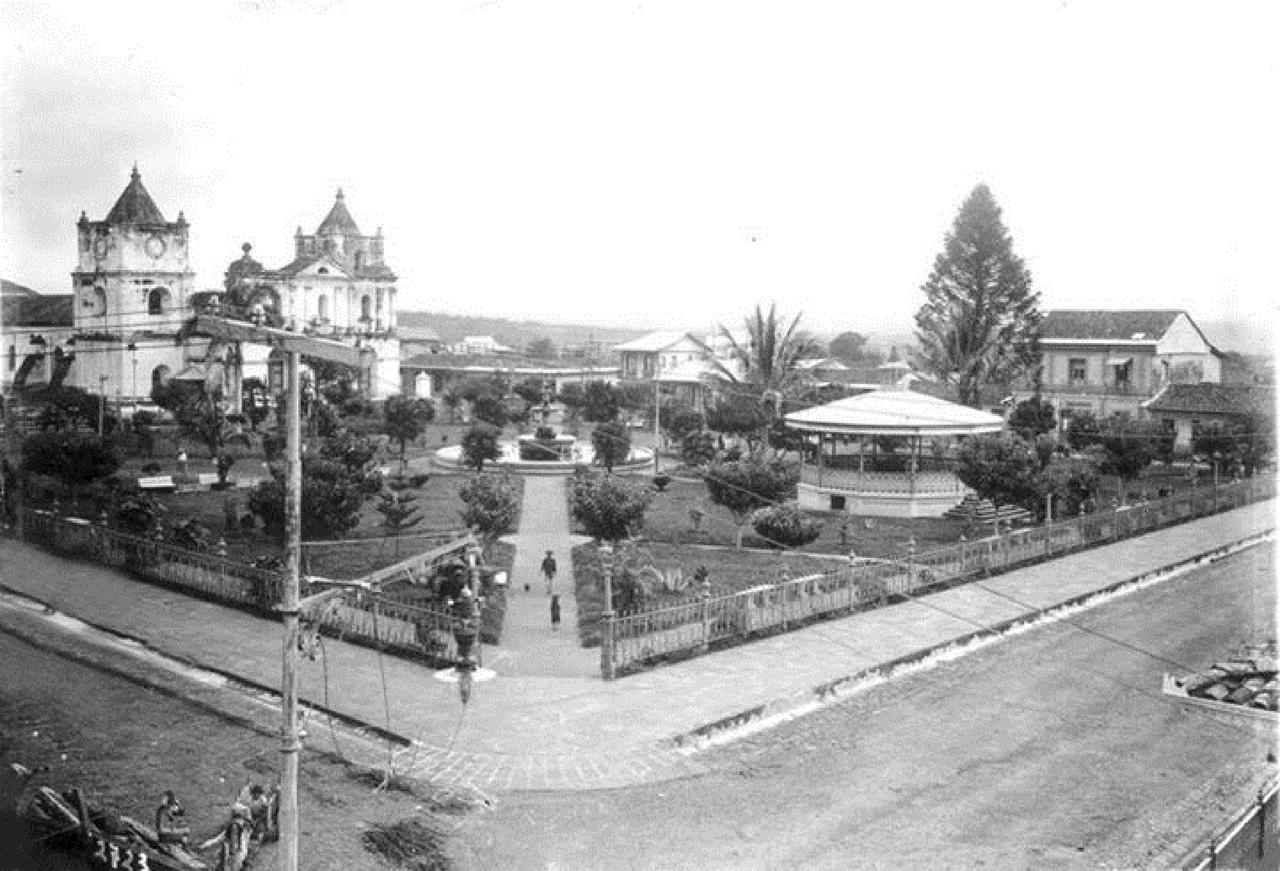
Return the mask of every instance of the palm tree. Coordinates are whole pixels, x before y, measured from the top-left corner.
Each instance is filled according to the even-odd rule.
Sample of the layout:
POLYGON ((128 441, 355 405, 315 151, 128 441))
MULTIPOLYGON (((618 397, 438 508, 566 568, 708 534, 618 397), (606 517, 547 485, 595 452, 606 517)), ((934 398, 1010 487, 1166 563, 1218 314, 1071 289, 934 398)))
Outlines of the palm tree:
MULTIPOLYGON (((730 359, 728 363, 711 355, 711 361, 717 378, 723 382, 741 387, 749 387, 751 392, 763 395, 771 392, 784 393, 795 384, 799 377, 796 367, 797 362, 814 351, 817 345, 808 334, 797 329, 801 315, 797 314, 785 329, 776 312, 776 304, 772 303, 767 315, 757 303, 754 313, 743 319, 747 337, 741 342, 723 325, 719 325, 719 335, 727 342, 730 359)), ((711 354, 711 349, 704 345, 704 350, 711 354)))

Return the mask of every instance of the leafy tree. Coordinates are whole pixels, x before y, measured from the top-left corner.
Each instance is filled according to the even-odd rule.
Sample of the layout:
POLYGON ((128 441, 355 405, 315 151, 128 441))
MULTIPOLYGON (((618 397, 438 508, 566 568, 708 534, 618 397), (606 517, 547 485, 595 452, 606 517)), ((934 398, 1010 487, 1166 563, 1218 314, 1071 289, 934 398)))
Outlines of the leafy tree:
POLYGON ((571 420, 578 420, 585 406, 585 389, 583 384, 579 382, 568 382, 561 387, 558 395, 559 401, 565 406, 571 420))
POLYGON ((474 528, 482 536, 491 540, 508 531, 515 520, 518 505, 514 488, 504 476, 488 474, 475 474, 459 489, 459 496, 465 505, 461 515, 463 523, 469 528, 474 528))
POLYGON ((572 485, 571 513, 589 535, 597 540, 615 542, 628 537, 640 527, 653 494, 651 489, 642 483, 611 475, 600 476, 576 475, 572 485))
POLYGON ((402 396, 394 396, 387 399, 383 407, 384 432, 399 445, 400 460, 402 468, 406 465, 405 455, 408 442, 415 440, 421 436, 426 427, 434 418, 435 408, 428 400, 402 396))
POLYGON ((526 348, 526 353, 532 357, 547 359, 551 359, 556 357, 556 350, 554 342, 549 337, 540 337, 529 342, 526 348))
POLYGON ((508 406, 501 397, 493 394, 485 394, 476 398, 472 403, 472 415, 476 420, 493 426, 500 429, 508 423, 513 417, 508 406))
POLYGON ((201 384, 184 383, 171 380, 166 383, 156 384, 152 391, 152 398, 155 403, 172 414, 183 434, 205 446, 211 458, 215 458, 224 452, 228 436, 233 433, 233 428, 229 422, 221 401, 221 392, 217 390, 208 390, 201 384))
POLYGON ((744 319, 746 338, 741 342, 723 324, 719 328, 720 337, 727 343, 731 361, 728 365, 711 357, 717 378, 727 383, 750 387, 752 392, 778 391, 785 392, 797 384, 799 376, 795 367, 799 360, 811 355, 816 344, 811 337, 797 329, 801 315, 797 314, 788 325, 784 326, 776 311, 776 304, 772 304, 766 315, 757 303, 754 313, 744 319))
POLYGON ((745 438, 752 447, 759 441, 765 428, 772 419, 768 406, 759 399, 753 396, 734 393, 707 411, 706 418, 708 428, 716 432, 745 438))
POLYGON ((340 363, 304 355, 301 360, 313 373, 315 387, 318 395, 334 406, 340 407, 345 401, 359 395, 359 372, 353 367, 340 363))
POLYGON ((113 432, 117 424, 116 415, 103 407, 105 398, 79 388, 63 385, 51 385, 28 391, 24 395, 28 402, 39 407, 36 422, 40 429, 58 431, 83 427, 96 432, 100 413, 103 418, 103 432, 113 432))
POLYGON ((1034 396, 1017 404, 1011 413, 1008 422, 1010 428, 1024 438, 1032 439, 1039 435, 1052 432, 1056 425, 1056 413, 1051 403, 1045 401, 1038 396, 1034 396))
POLYGON ((395 556, 399 557, 399 547, 398 536, 422 521, 423 517, 414 504, 417 500, 416 495, 404 491, 385 490, 378 493, 379 502, 374 507, 382 516, 381 526, 389 536, 396 538, 394 545, 395 556))
POLYGON ((46 475, 57 479, 73 490, 113 474, 120 466, 120 458, 110 438, 64 430, 35 433, 26 438, 22 444, 22 468, 29 473, 46 475))
POLYGON ((499 440, 500 430, 496 427, 483 423, 476 423, 463 436, 461 445, 464 464, 478 472, 482 470, 484 462, 498 459, 501 455, 499 440))
MULTIPOLYGON (((380 478, 374 467, 375 446, 367 439, 344 431, 321 442, 317 451, 302 457, 301 532, 304 540, 325 540, 342 538, 359 524, 360 510, 366 499, 381 488, 380 478)), ((259 484, 251 494, 248 503, 250 511, 259 518, 268 534, 283 538, 285 517, 285 467, 276 463, 271 469, 272 479, 259 484)))
POLYGON ((542 405, 545 382, 542 378, 528 377, 516 382, 512 387, 512 392, 523 400, 530 406, 542 405))
POLYGON ((767 457, 756 452, 741 459, 713 462, 707 470, 704 479, 712 501, 728 509, 738 522, 736 545, 741 548, 743 531, 742 527, 754 511, 794 497, 796 484, 799 476, 797 467, 777 457, 767 457))
POLYGON ((1034 512, 1040 511, 1044 491, 1041 476, 1043 464, 1034 444, 1012 433, 1002 433, 984 436, 977 436, 966 439, 960 449, 956 473, 960 480, 980 496, 998 504, 1015 504, 1034 512))
POLYGON ((807 514, 794 502, 787 502, 782 504, 758 509, 751 515, 751 523, 754 530, 772 546, 788 548, 798 548, 810 543, 819 537, 823 525, 821 521, 807 514))
POLYGON ((441 401, 449 411, 449 423, 457 422, 457 411, 463 400, 461 393, 458 388, 452 386, 445 389, 441 394, 441 401))
POLYGON ((594 380, 586 383, 583 392, 582 406, 584 419, 591 422, 603 422, 615 420, 620 409, 619 395, 613 385, 607 382, 599 380, 594 380))
POLYGON ((1135 478, 1154 460, 1171 458, 1174 434, 1153 421, 1135 421, 1119 415, 1108 420, 1102 428, 1097 443, 1104 452, 1100 468, 1104 474, 1113 475, 1125 481, 1135 478))
POLYGON ((681 442, 681 455, 683 460, 691 465, 702 465, 712 462, 716 456, 716 436, 709 430, 702 429, 687 434, 681 442))
POLYGON ((1101 431, 1101 425, 1093 414, 1086 412, 1071 412, 1066 422, 1066 437, 1068 445, 1075 450, 1081 450, 1099 442, 1101 431))
POLYGON ((652 415, 654 396, 653 390, 648 386, 637 383, 623 383, 614 388, 619 407, 629 411, 642 411, 648 419, 652 421, 652 415))
POLYGON ((500 398, 506 394, 506 383, 498 374, 485 377, 470 377, 462 381, 457 387, 458 395, 466 401, 473 403, 482 396, 492 396, 500 398))
POLYGON ((265 385, 257 378, 249 378, 244 380, 242 387, 243 396, 242 401, 242 406, 250 424, 251 431, 256 433, 259 426, 266 420, 270 413, 267 390, 265 385))
POLYGON ((828 355, 847 362, 860 362, 868 356, 866 352, 867 336, 851 331, 847 331, 839 334, 829 342, 828 355))
POLYGON ((1032 291, 1031 277, 1022 260, 1013 253, 1011 238, 1001 220, 1001 212, 986 184, 977 185, 965 201, 922 289, 927 299, 916 315, 920 365, 944 383, 955 385, 960 402, 972 406, 978 404, 983 386, 993 383, 1004 383, 1039 363, 1039 326, 1038 295, 1032 291))
POLYGON ((604 466, 611 474, 613 467, 626 461, 631 451, 631 435, 627 426, 620 421, 615 420, 598 424, 592 432, 592 444, 594 452, 595 463, 604 466))
POLYGON ((704 422, 702 413, 691 406, 685 405, 668 404, 663 407, 660 421, 661 429, 668 440, 678 443, 682 442, 685 436, 702 428, 704 422))
POLYGON ((1192 435, 1192 449, 1196 454, 1214 458, 1221 462, 1225 461, 1223 467, 1227 472, 1240 471, 1251 476, 1275 455, 1275 419, 1271 416, 1255 410, 1237 419, 1229 422, 1216 422, 1194 428, 1192 435))
POLYGON ((1051 460, 1044 468, 1042 475, 1042 491, 1054 497, 1054 512, 1060 518, 1080 514, 1085 504, 1097 492, 1099 484, 1098 466, 1091 458, 1080 459, 1059 457, 1051 460))
POLYGON ((130 534, 136 536, 147 535, 160 525, 166 512, 165 506, 151 494, 141 491, 137 491, 125 495, 115 509, 114 518, 118 527, 130 534))

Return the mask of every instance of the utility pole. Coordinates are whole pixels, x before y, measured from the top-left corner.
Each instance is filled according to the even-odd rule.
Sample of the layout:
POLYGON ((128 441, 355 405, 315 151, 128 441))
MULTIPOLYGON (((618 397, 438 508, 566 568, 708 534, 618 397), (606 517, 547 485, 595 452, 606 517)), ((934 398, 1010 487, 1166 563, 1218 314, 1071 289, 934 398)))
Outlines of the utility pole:
POLYGON ((299 626, 301 502, 301 437, 299 376, 300 353, 290 350, 285 352, 286 382, 286 495, 285 504, 286 559, 280 608, 283 616, 282 709, 281 759, 282 763, 280 821, 281 869, 295 871, 298 867, 299 826, 298 799, 298 781, 300 746, 297 717, 298 695, 296 680, 299 626))
POLYGON ((280 609, 283 618, 281 742, 280 867, 286 871, 298 871, 300 830, 298 800, 299 755, 297 670, 300 614, 302 608, 321 603, 329 594, 314 595, 300 604, 301 545, 301 446, 300 359, 302 353, 363 369, 370 366, 371 349, 357 348, 334 341, 318 339, 293 332, 200 314, 194 320, 192 333, 228 341, 273 345, 284 355, 286 391, 286 493, 285 508, 286 564, 282 585, 280 609))
POLYGON ((659 472, 660 426, 660 412, 661 394, 660 383, 655 372, 654 387, 654 415, 653 432, 654 440, 653 444, 654 460, 654 471, 655 477, 659 472))

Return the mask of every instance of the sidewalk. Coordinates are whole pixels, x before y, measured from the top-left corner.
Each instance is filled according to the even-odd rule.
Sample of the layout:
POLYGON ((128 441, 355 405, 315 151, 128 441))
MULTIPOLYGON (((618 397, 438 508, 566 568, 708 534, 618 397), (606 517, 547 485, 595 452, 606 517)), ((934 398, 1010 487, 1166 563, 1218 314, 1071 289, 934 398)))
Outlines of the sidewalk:
MULTIPOLYGON (((966 637, 977 629, 1059 604, 1272 529, 1276 525, 1272 500, 1013 572, 983 582, 994 593, 970 586, 824 623, 611 682, 600 680, 594 650, 580 650, 572 641, 571 597, 567 597, 562 636, 552 635, 536 562, 549 546, 562 566, 556 584, 567 584, 570 572, 565 534, 550 529, 564 501, 541 492, 534 478, 526 480, 537 506, 518 542, 511 644, 524 649, 505 657, 488 647, 484 664, 497 672, 496 679, 477 684, 469 706, 461 707, 454 684, 437 680, 429 669, 355 645, 329 641, 329 705, 350 717, 386 728, 424 744, 413 773, 445 783, 467 783, 483 790, 604 788, 676 778, 701 771, 697 755, 680 752, 678 745, 723 725, 820 702, 831 688, 865 670, 966 637), (535 572, 530 594, 523 593, 523 579, 535 572), (390 710, 383 701, 384 674, 390 710)), ((276 689, 280 678, 280 631, 276 623, 142 583, 96 566, 66 560, 12 540, 0 540, 0 584, 111 631, 134 637, 171 656, 276 689)), ((302 661, 302 698, 319 704, 324 696, 321 662, 302 661)))

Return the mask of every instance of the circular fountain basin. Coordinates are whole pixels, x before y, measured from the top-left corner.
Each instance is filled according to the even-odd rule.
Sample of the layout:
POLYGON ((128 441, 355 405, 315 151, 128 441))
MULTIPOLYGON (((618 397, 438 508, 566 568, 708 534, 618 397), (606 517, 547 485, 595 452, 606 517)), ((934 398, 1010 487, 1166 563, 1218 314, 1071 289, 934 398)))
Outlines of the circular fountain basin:
MULTIPOLYGON (((575 440, 561 459, 541 461, 521 459, 519 441, 500 440, 501 457, 485 462, 485 469, 496 468, 524 474, 568 474, 577 466, 590 465, 594 462, 594 452, 591 444, 575 440)), ((436 450, 432 457, 432 464, 440 468, 455 470, 465 470, 461 445, 449 445, 436 450)), ((627 460, 614 466, 614 471, 640 471, 652 466, 654 453, 650 448, 632 447, 627 460)))

